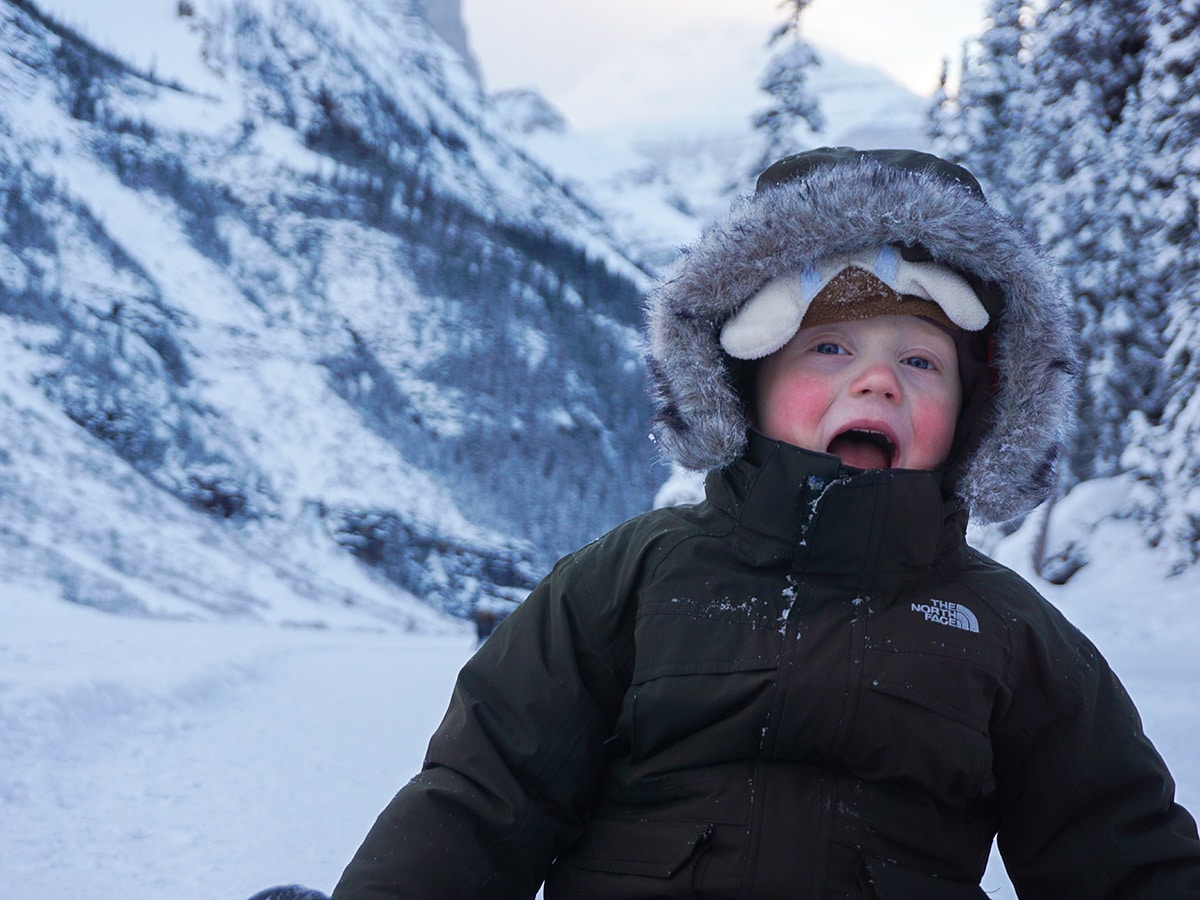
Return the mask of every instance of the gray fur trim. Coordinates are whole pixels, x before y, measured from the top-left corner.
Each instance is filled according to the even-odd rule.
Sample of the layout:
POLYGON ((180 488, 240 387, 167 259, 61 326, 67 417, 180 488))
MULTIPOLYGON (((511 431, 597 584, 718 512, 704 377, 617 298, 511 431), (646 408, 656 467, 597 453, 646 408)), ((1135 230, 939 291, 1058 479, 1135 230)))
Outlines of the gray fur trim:
POLYGON ((1000 388, 993 400, 991 423, 966 459, 955 461, 956 490, 979 523, 1006 521, 1030 511, 1046 497, 1053 484, 1053 465, 1069 437, 1074 405, 1074 382, 1079 366, 1070 306, 1055 265, 1023 230, 961 186, 928 172, 883 165, 870 158, 820 168, 800 180, 776 185, 739 204, 727 220, 710 228, 681 258, 674 271, 648 300, 648 358, 656 407, 655 430, 664 452, 683 467, 697 471, 725 467, 745 450, 747 419, 718 335, 723 324, 769 280, 827 256, 847 254, 888 243, 921 244, 940 262, 998 285, 1005 297, 996 335, 995 361, 1000 388))

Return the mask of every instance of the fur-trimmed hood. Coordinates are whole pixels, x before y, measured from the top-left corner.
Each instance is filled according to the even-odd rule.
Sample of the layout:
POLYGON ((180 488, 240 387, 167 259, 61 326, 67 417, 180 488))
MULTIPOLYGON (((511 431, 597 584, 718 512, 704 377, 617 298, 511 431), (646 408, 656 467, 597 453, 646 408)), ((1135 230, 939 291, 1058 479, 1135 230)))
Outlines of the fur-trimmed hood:
POLYGON ((775 164, 760 180, 758 190, 690 247, 648 301, 648 359, 657 409, 654 430, 671 459, 692 470, 722 469, 745 451, 748 423, 733 360, 720 347, 720 329, 767 281, 833 255, 847 255, 886 244, 917 246, 981 286, 994 302, 993 361, 997 379, 960 458, 949 461, 955 490, 979 522, 998 522, 1027 513, 1046 497, 1052 485, 1054 465, 1068 437, 1073 413, 1075 373, 1079 370, 1070 309, 1057 269, 1039 246, 1010 219, 990 207, 968 172, 930 155, 908 151, 859 151, 838 147, 801 154, 775 164))

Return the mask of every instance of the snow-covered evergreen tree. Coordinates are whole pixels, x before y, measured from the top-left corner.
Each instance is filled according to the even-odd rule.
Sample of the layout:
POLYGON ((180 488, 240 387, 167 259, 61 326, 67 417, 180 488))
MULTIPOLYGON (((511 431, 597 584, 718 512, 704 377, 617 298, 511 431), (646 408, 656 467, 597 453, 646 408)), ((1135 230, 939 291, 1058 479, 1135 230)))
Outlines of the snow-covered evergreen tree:
POLYGON ((1006 204, 1021 195, 1013 183, 1020 184, 1021 180, 1014 171, 1009 153, 1014 137, 1023 134, 1024 106, 1028 99, 1020 58, 1021 41, 1030 14, 1023 0, 992 0, 987 11, 989 26, 977 41, 964 48, 962 77, 957 95, 949 95, 946 90, 946 71, 942 77, 942 84, 931 112, 931 139, 946 156, 970 166, 996 204, 1013 213, 1006 204))
POLYGON ((1145 60, 1149 15, 1144 0, 1096 0, 1087 4, 1056 0, 1039 13, 1030 34, 1026 85, 1030 102, 1026 136, 1009 154, 1023 179, 1019 212, 1062 265, 1078 306, 1087 378, 1081 399, 1079 439, 1071 456, 1071 476, 1080 479, 1114 474, 1121 469, 1120 456, 1129 439, 1128 419, 1133 410, 1159 405, 1157 360, 1161 354, 1161 297, 1146 285, 1136 267, 1143 257, 1146 209, 1143 182, 1137 169, 1139 136, 1130 128, 1145 60))
POLYGON ((1195 449, 1200 442, 1200 159, 1200 0, 1157 0, 1154 6, 1148 58, 1137 125, 1146 145, 1141 157, 1152 198, 1154 247, 1142 267, 1160 292, 1165 308, 1164 338, 1168 343, 1160 381, 1166 405, 1157 421, 1153 410, 1135 415, 1134 442, 1125 460, 1142 474, 1148 487, 1146 509, 1157 523, 1156 537, 1165 542, 1178 570, 1200 558, 1200 458, 1195 449))
POLYGON ((817 99, 810 86, 810 71, 821 63, 815 51, 800 35, 800 17, 813 0, 786 0, 782 5, 788 10, 788 19, 774 31, 768 45, 776 48, 769 58, 757 86, 771 98, 768 107, 754 116, 753 125, 765 135, 762 149, 753 170, 757 173, 779 157, 800 149, 797 136, 797 126, 817 134, 824 129, 824 118, 817 99))

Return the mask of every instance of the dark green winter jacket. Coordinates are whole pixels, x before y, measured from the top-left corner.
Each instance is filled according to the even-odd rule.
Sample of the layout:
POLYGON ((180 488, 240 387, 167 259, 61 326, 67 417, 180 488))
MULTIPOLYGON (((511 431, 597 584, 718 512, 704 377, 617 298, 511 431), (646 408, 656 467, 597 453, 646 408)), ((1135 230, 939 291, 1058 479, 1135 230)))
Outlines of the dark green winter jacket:
POLYGON ((847 478, 837 459, 755 437, 747 458, 708 479, 706 503, 643 515, 561 562, 465 668, 423 770, 383 813, 334 894, 338 900, 391 897, 531 897, 547 875, 546 898, 643 898, 981 898, 979 883, 995 833, 1022 898, 1200 898, 1200 847, 1192 818, 1173 802, 1173 783, 1120 684, 1092 645, 1020 578, 965 545, 960 504, 943 496, 934 473, 884 471, 847 478))

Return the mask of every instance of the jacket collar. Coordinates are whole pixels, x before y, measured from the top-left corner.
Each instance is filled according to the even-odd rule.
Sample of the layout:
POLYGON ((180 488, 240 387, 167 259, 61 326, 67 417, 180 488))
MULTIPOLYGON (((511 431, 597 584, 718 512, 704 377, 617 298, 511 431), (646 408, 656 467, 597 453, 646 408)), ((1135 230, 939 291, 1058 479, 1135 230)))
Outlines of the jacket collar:
POLYGON ((853 578, 907 574, 930 568, 942 553, 963 543, 966 515, 955 498, 942 492, 942 473, 905 470, 863 471, 846 467, 835 456, 801 449, 751 431, 746 452, 736 463, 710 475, 705 487, 710 501, 736 519, 740 530, 776 545, 775 553, 787 546, 808 573, 838 574, 853 578))

